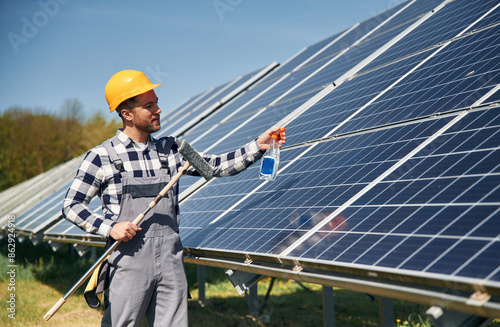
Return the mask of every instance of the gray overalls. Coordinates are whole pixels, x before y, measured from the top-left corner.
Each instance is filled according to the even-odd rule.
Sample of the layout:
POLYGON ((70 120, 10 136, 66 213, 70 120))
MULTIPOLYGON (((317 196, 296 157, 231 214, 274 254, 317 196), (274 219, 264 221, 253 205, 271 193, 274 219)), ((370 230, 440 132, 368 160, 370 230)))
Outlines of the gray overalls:
MULTIPOLYGON (((140 225, 141 229, 133 239, 127 242, 121 242, 109 258, 109 282, 108 305, 102 320, 102 326, 138 326, 145 314, 150 326, 188 326, 187 313, 188 288, 183 263, 183 249, 178 232, 178 222, 175 217, 175 198, 173 188, 146 216, 140 225)), ((124 170, 122 161, 108 140, 104 145, 115 167, 121 173, 122 193, 120 212, 116 222, 131 221, 144 210, 170 179, 168 160, 171 144, 164 149, 160 142, 156 142, 157 152, 162 166, 160 176, 135 178, 132 173, 124 170)), ((121 142, 115 137, 113 142, 121 142)), ((154 155, 152 150, 151 156, 154 161, 154 155)))

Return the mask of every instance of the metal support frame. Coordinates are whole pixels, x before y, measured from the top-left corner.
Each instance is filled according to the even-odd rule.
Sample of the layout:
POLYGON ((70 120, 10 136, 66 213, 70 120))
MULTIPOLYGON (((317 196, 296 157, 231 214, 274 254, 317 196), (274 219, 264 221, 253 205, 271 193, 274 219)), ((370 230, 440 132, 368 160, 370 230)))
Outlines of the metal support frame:
POLYGON ((249 314, 256 317, 259 316, 258 290, 257 285, 256 283, 249 287, 249 291, 245 293, 245 295, 249 309, 249 314))
POLYGON ((306 262, 302 262, 305 270, 299 271, 292 270, 295 264, 287 266, 287 262, 283 262, 279 265, 271 263, 262 256, 252 256, 256 260, 251 264, 244 262, 248 260, 248 256, 239 256, 234 253, 229 253, 230 257, 222 258, 218 252, 218 257, 214 257, 215 252, 197 251, 195 252, 191 248, 184 258, 184 262, 228 269, 232 271, 246 272, 251 275, 261 275, 342 288, 348 290, 393 298, 423 304, 432 305, 439 302, 445 307, 451 310, 468 312, 469 314, 492 318, 500 316, 500 303, 497 298, 499 288, 495 284, 489 285, 484 284, 480 285, 485 291, 492 295, 491 300, 471 304, 470 294, 466 288, 475 286, 456 282, 452 284, 447 283, 448 288, 444 289, 438 285, 429 285, 421 284, 419 279, 411 280, 401 275, 401 281, 397 282, 388 278, 385 274, 369 272, 369 276, 359 276, 354 269, 348 274, 344 272, 335 272, 332 268, 339 267, 308 266, 306 262), (328 268, 328 270, 319 268, 328 268))
POLYGON ((268 300, 273 287, 276 279, 276 277, 273 277, 272 276, 271 281, 265 296, 261 307, 259 311, 260 316, 262 316, 264 312, 264 310, 268 300))
MULTIPOLYGON (((264 277, 263 276, 242 271, 232 270, 227 270, 226 274, 237 291, 240 295, 245 294, 245 295, 249 309, 250 315, 254 316, 263 317, 264 310, 277 277, 272 277, 261 307, 259 308, 257 282, 264 277)), ((333 287, 323 286, 323 322, 325 327, 334 327, 335 323, 333 287)), ((297 281, 305 290, 310 291, 307 287, 298 281, 297 281)))
POLYGON ((254 285, 261 279, 264 277, 261 275, 250 273, 244 271, 236 270, 227 270, 226 275, 229 279, 235 288, 239 295, 244 295, 254 285))
POLYGON ((56 252, 66 244, 57 242, 50 241, 48 242, 51 248, 54 252, 56 252))
POLYGON ((379 304, 380 302, 380 326, 385 327, 393 327, 393 300, 392 298, 384 297, 380 297, 379 304))
POLYGON ((197 265, 197 272, 198 292, 198 302, 203 306, 207 305, 206 304, 206 296, 205 291, 206 281, 205 270, 206 267, 202 265, 197 265))
POLYGON ((90 252, 90 260, 92 261, 96 261, 97 259, 97 251, 96 247, 91 247, 90 252))
POLYGON ((79 244, 73 244, 73 247, 81 258, 82 257, 92 248, 90 246, 79 244))
POLYGON ((334 327, 335 325, 335 319, 334 300, 333 287, 323 286, 322 298, 323 306, 323 326, 326 327, 334 327))

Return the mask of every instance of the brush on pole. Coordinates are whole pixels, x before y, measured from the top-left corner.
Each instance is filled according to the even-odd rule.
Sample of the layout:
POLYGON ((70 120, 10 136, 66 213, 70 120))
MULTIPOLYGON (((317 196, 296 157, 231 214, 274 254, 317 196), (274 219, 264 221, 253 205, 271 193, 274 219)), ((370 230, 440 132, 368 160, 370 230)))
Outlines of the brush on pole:
MULTIPOLYGON (((191 166, 204 178, 208 181, 213 177, 213 169, 187 141, 183 140, 178 150, 187 162, 160 192, 144 211, 135 218, 132 223, 138 225, 150 210, 161 200, 180 178, 180 177, 186 173, 190 166, 191 166)), ((116 240, 113 244, 80 279, 43 317, 47 321, 57 312, 71 295, 78 289, 107 258, 116 248, 121 242, 116 240)), ((179 146, 179 142, 176 139, 176 142, 179 146)))

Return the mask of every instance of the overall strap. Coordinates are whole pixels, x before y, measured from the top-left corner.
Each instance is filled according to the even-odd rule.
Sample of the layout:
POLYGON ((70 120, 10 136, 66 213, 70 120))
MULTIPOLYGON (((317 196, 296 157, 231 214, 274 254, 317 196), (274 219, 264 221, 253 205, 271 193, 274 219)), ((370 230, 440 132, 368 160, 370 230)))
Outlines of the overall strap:
POLYGON ((111 142, 114 138, 110 139, 107 139, 104 143, 103 141, 103 145, 107 152, 113 164, 120 174, 125 171, 125 170, 123 166, 123 162, 119 157, 111 142))
POLYGON ((174 143, 175 142, 173 137, 168 137, 166 140, 166 144, 162 146, 162 142, 160 140, 156 140, 156 144, 157 148, 158 156, 161 163, 161 169, 169 169, 168 164, 168 152, 169 154, 171 148, 174 143))

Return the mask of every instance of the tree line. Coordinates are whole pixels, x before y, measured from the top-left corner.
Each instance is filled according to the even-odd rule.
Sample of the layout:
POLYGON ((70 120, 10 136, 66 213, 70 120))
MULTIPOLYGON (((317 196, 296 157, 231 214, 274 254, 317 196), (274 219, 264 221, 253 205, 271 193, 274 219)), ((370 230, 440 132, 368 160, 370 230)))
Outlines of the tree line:
POLYGON ((117 119, 110 120, 98 113, 84 120, 83 105, 76 99, 66 100, 62 107, 60 114, 52 114, 28 108, 12 107, 0 115, 0 192, 12 186, 46 171, 54 167, 86 152, 106 139, 112 137, 121 124, 117 119))

